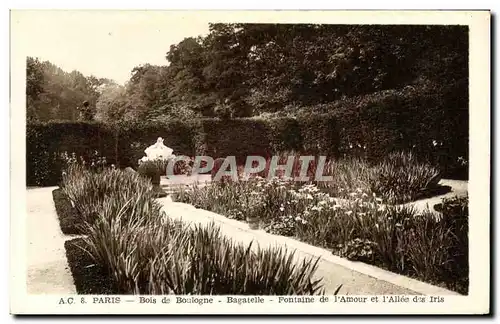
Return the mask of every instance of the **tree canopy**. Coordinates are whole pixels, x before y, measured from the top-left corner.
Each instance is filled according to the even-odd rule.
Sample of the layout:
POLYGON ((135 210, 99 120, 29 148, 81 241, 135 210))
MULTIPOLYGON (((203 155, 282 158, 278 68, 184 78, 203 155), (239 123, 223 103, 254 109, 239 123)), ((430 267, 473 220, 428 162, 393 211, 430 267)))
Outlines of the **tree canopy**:
POLYGON ((100 94, 100 89, 103 85, 115 83, 108 79, 91 76, 86 77, 78 71, 66 72, 52 63, 47 61, 40 61, 38 58, 28 57, 26 69, 26 88, 27 120, 39 120, 43 121, 60 119, 61 120, 73 120, 77 119, 79 114, 78 108, 83 106, 84 101, 88 101, 90 109, 95 106, 100 94))
POLYGON ((210 24, 208 36, 200 37, 189 37, 170 47, 165 56, 165 66, 144 65, 134 68, 129 82, 123 87, 105 79, 86 77, 76 71, 67 73, 50 63, 28 58, 27 81, 28 116, 37 119, 74 118, 74 109, 84 100, 88 100, 96 108, 98 119, 109 120, 139 118, 148 119, 227 115, 242 117, 269 113, 278 114, 286 110, 306 110, 316 105, 326 105, 348 99, 391 90, 401 91, 410 87, 416 91, 432 91, 448 96, 453 95, 455 106, 467 105, 468 79, 468 31, 466 26, 391 25, 229 24, 210 24))

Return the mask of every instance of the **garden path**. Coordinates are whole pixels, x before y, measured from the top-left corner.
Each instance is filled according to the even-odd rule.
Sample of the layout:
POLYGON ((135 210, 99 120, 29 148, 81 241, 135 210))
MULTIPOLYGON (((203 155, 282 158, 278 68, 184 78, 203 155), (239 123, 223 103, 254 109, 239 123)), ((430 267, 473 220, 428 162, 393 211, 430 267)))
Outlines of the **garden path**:
MULTIPOLYGON (((443 186, 447 186, 451 187, 451 191, 444 194, 411 202, 403 205, 412 206, 418 211, 422 212, 428 207, 431 212, 436 214, 440 213, 432 208, 437 204, 441 203, 443 198, 450 198, 455 196, 462 197, 467 196, 468 192, 468 181, 460 180, 443 179, 438 183, 443 186)), ((180 186, 198 184, 199 186, 203 186, 211 182, 211 176, 209 175, 186 176, 182 175, 172 179, 168 179, 167 177, 162 177, 161 182, 162 188, 168 193, 170 193, 180 186)), ((337 200, 342 201, 342 198, 337 200)))
MULTIPOLYGON (((169 217, 186 220, 193 224, 207 224, 214 222, 221 227, 221 233, 238 242, 248 244, 253 241, 255 247, 280 246, 295 250, 297 261, 305 258, 316 257, 320 258, 319 266, 316 275, 324 279, 326 293, 331 294, 342 284, 340 294, 431 294, 445 295, 456 294, 450 291, 358 262, 352 262, 333 255, 330 251, 312 246, 295 240, 291 238, 269 234, 261 230, 252 230, 248 228, 248 224, 230 219, 208 211, 197 209, 190 205, 173 202, 167 197, 159 200, 162 204, 169 217)), ((64 242, 75 237, 62 234, 59 225, 52 197, 52 192, 56 187, 27 189, 26 248, 27 263, 27 292, 33 294, 72 294, 76 292, 65 254, 64 242)), ((445 195, 464 195, 466 191, 466 183, 447 183, 453 187, 452 192, 445 195)), ((438 198, 440 203, 441 196, 430 199, 438 198)))
POLYGON ((418 200, 413 202, 407 203, 408 206, 412 206, 419 211, 423 211, 427 208, 434 213, 440 213, 433 209, 436 204, 440 204, 444 198, 451 198, 455 196, 462 197, 466 197, 468 194, 468 181, 447 179, 443 179, 438 183, 443 186, 451 186, 451 191, 442 195, 435 196, 430 198, 418 200))
POLYGON ((342 285, 339 294, 364 295, 384 294, 388 295, 395 294, 456 295, 457 293, 403 276, 392 273, 376 267, 359 262, 353 262, 334 255, 328 250, 312 246, 288 237, 269 234, 262 230, 251 230, 246 223, 230 219, 212 212, 201 209, 197 209, 191 205, 172 201, 169 197, 159 199, 167 216, 173 219, 177 219, 192 225, 208 225, 213 222, 220 227, 222 234, 236 242, 247 245, 252 241, 254 249, 258 246, 263 248, 271 246, 285 247, 290 251, 295 251, 295 257, 297 262, 306 258, 320 258, 316 278, 322 278, 326 294, 333 294, 338 287, 342 285))
POLYGON ((27 265, 27 292, 30 294, 76 294, 76 290, 69 266, 67 260, 64 246, 64 242, 75 237, 65 235, 61 232, 52 196, 52 191, 57 187, 44 187, 46 188, 27 189, 26 247, 27 265))

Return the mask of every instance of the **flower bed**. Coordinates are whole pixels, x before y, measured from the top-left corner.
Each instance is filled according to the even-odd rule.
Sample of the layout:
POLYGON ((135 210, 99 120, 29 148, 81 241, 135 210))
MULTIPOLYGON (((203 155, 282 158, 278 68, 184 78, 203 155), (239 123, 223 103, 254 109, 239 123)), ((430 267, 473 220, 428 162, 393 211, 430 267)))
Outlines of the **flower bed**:
MULTIPOLYGON (((350 193, 359 189, 371 194, 375 194, 390 203, 399 204, 433 196, 437 192, 448 189, 438 185, 441 178, 439 170, 431 164, 419 160, 410 152, 395 152, 390 154, 379 163, 373 164, 361 158, 327 159, 323 169, 318 169, 318 159, 314 159, 308 166, 307 177, 316 185, 333 196, 346 198, 350 193), (315 176, 318 171, 324 176, 330 176, 334 180, 328 181, 317 181, 315 176)), ((288 158, 293 157, 293 165, 290 176, 299 178, 301 170, 300 156, 306 156, 310 154, 301 154, 294 152, 280 153, 279 164, 283 165, 287 163, 288 158)), ((269 176, 271 160, 267 159, 264 170, 257 175, 266 178, 270 178, 275 175, 269 176)), ((277 172, 276 176, 280 177, 284 175, 283 171, 277 172)))
MULTIPOLYGON (((128 173, 117 170, 104 170, 99 174, 74 166, 69 169, 63 180, 63 192, 74 204, 74 219, 78 219, 77 226, 79 233, 86 235, 78 243, 94 261, 99 277, 96 282, 107 281, 113 294, 264 294, 317 294, 322 292, 321 280, 312 280, 318 260, 308 259, 296 265, 293 254, 279 248, 257 249, 237 244, 221 235, 218 228, 213 226, 189 228, 178 222, 169 221, 161 211, 160 206, 155 200, 148 181, 134 173, 128 173)), ((83 264, 71 265, 73 274, 89 277, 89 272, 82 269, 83 264)), ((74 244, 67 247, 68 253, 75 253, 74 244)), ((95 289, 82 289, 80 293, 95 292, 95 289)), ((79 260, 83 259, 70 256, 68 260, 79 260)))
POLYGON ((78 225, 80 219, 76 213, 75 213, 70 201, 66 194, 62 191, 63 190, 59 188, 52 191, 53 199, 56 210, 58 217, 61 230, 63 234, 67 235, 80 234, 80 229, 78 225))
POLYGON ((176 192, 174 199, 239 220, 259 218, 262 226, 266 231, 276 234, 291 236, 311 244, 332 249, 333 253, 354 260, 370 263, 400 274, 408 275, 417 279, 448 288, 464 294, 468 293, 468 199, 464 198, 444 202, 445 205, 454 204, 461 208, 442 208, 447 211, 439 219, 429 211, 419 214, 412 208, 387 205, 385 200, 366 188, 357 188, 351 191, 338 189, 344 199, 339 199, 322 190, 313 184, 302 184, 277 178, 270 180, 256 177, 243 181, 228 183, 217 182, 202 188, 192 187, 176 192))

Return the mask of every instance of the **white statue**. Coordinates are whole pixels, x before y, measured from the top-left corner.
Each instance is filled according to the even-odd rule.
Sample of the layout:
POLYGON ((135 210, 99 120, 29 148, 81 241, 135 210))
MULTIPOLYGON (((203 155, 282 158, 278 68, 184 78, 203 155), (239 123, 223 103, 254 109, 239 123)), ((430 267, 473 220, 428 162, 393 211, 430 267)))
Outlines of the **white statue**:
POLYGON ((152 145, 145 149, 146 157, 144 157, 140 160, 143 161, 150 160, 154 160, 158 159, 165 160, 169 158, 175 156, 172 154, 174 150, 168 147, 163 144, 163 138, 159 137, 156 142, 156 143, 152 145))

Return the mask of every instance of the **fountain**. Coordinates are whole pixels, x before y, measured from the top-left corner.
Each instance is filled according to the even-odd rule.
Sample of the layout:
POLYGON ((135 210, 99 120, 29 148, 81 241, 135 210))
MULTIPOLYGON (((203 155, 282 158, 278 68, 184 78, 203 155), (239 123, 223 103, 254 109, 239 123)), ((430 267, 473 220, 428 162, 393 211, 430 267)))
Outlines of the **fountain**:
POLYGON ((139 173, 149 178, 153 185, 153 189, 156 193, 158 197, 164 197, 168 194, 160 187, 160 183, 162 171, 165 173, 168 160, 176 156, 172 154, 174 150, 166 146, 163 142, 163 138, 159 137, 155 143, 144 150, 146 156, 145 156, 139 160, 139 173))
POLYGON ((170 148, 165 145, 164 144, 164 139, 160 137, 159 137, 156 142, 156 143, 152 145, 145 149, 146 157, 148 160, 161 159, 166 160, 171 157, 173 157, 173 149, 170 148))

